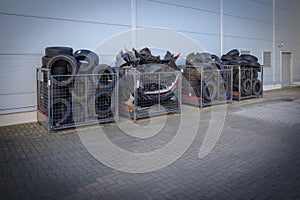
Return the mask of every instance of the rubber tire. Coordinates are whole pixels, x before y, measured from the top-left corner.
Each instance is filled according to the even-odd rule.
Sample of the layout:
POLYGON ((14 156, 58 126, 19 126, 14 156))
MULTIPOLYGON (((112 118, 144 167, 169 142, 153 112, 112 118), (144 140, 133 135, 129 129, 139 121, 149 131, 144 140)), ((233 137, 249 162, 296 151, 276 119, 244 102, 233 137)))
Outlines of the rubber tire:
POLYGON ((103 89, 108 89, 114 87, 115 83, 115 74, 113 69, 108 65, 104 64, 100 64, 93 69, 92 74, 94 75, 93 78, 94 83, 100 88, 103 89), (108 85, 106 82, 109 82, 108 85), (102 81, 103 79, 105 82, 102 81))
POLYGON ((93 68, 99 65, 99 58, 97 54, 89 50, 81 49, 83 50, 77 50, 74 54, 75 59, 79 62, 80 66, 80 72, 88 72, 92 71, 93 68), (87 63, 80 63, 84 61, 87 63))
POLYGON ((233 57, 234 56, 238 56, 240 53, 238 49, 233 49, 229 51, 229 53, 228 51, 226 55, 229 56, 233 57))
POLYGON ((78 123, 87 121, 86 120, 86 102, 76 101, 76 100, 74 101, 73 99, 72 104, 72 118, 75 124, 78 123))
POLYGON ((257 62, 258 60, 258 58, 252 55, 248 54, 241 54, 241 57, 245 60, 249 62, 257 62))
POLYGON ((248 62, 245 66, 247 67, 260 68, 260 64, 256 62, 248 62))
POLYGON ((224 61, 229 61, 233 60, 232 56, 226 55, 222 55, 221 60, 224 61))
POLYGON ((252 86, 252 94, 257 96, 261 95, 262 91, 262 84, 260 80, 259 79, 255 79, 257 80, 253 81, 252 86))
POLYGON ((216 97, 217 93, 217 86, 215 82, 211 80, 209 81, 205 83, 204 82, 203 91, 203 95, 204 99, 210 102, 212 100, 216 97))
POLYGON ((192 53, 191 53, 187 56, 186 61, 186 65, 191 65, 193 66, 194 64, 205 63, 205 59, 206 60, 203 54, 196 52, 192 53))
POLYGON ((237 55, 235 56, 233 56, 232 59, 235 60, 243 60, 243 58, 241 56, 237 55))
POLYGON ((70 101, 64 98, 55 98, 52 103, 51 112, 53 120, 53 126, 57 127, 61 125, 70 117, 71 113, 71 106, 70 101), (58 110, 62 111, 61 107, 64 106, 65 111, 62 113, 61 114, 59 117, 55 114, 57 110, 58 110), (55 107, 58 106, 60 107, 55 107), (60 104, 62 105, 59 105, 60 104))
POLYGON ((227 84, 228 86, 227 82, 223 81, 225 80, 220 80, 218 83, 218 95, 220 99, 221 97, 221 100, 226 100, 227 98, 227 90, 228 92, 227 84))
POLYGON ((251 94, 252 87, 251 89, 252 84, 251 79, 247 78, 243 80, 242 83, 243 93, 247 96, 251 94))
POLYGON ((233 65, 239 65, 243 66, 247 64, 247 61, 243 60, 232 60, 231 63, 233 65))
POLYGON ((86 101, 89 97, 91 92, 89 91, 93 89, 93 86, 90 79, 88 77, 86 80, 84 76, 75 76, 74 79, 74 84, 71 84, 73 85, 69 87, 69 91, 72 97, 72 100, 74 100, 82 102, 86 101))
POLYGON ((231 61, 222 61, 222 65, 231 65, 231 61))
POLYGON ((95 107, 95 113, 99 116, 104 117, 109 115, 112 111, 112 104, 111 93, 109 91, 105 90, 98 90, 95 95, 94 99, 95 107), (103 100, 105 101, 101 103, 99 100, 100 97, 106 98, 103 100), (103 105, 104 107, 101 106, 103 105), (103 108, 105 109, 102 109, 103 108))
POLYGON ((203 69, 203 73, 202 76, 206 81, 210 80, 215 76, 218 69, 217 66, 209 63, 204 63, 201 65, 203 69))
POLYGON ((258 77, 258 70, 256 69, 252 69, 252 75, 253 73, 252 78, 254 80, 256 80, 258 77))
MULTIPOLYGON (((74 75, 77 73, 78 65, 78 64, 76 60, 73 56, 67 55, 59 55, 52 58, 47 65, 47 68, 51 70, 51 75, 55 75, 57 74, 52 74, 53 69, 55 66, 56 62, 65 61, 71 66, 67 67, 68 69, 68 73, 63 75, 74 75)), ((58 80, 54 77, 53 79, 53 83, 54 85, 63 86, 70 85, 68 84, 72 83, 74 77, 73 76, 69 76, 67 79, 62 81, 58 80)))
POLYGON ((50 58, 60 55, 64 54, 69 55, 73 55, 73 49, 70 47, 46 47, 45 50, 45 56, 50 58))
POLYGON ((42 58, 42 66, 45 67, 46 67, 49 62, 51 58, 44 56, 42 58))

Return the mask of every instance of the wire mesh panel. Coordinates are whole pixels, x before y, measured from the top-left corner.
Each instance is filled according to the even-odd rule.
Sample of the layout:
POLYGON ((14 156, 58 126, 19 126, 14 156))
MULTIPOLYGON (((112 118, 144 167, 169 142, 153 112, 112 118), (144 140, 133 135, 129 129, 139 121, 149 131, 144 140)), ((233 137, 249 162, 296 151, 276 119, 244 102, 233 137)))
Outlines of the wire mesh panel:
POLYGON ((139 118, 149 117, 149 116, 180 112, 181 108, 181 76, 179 71, 167 72, 152 72, 154 73, 144 72, 142 73, 134 69, 125 69, 120 79, 120 98, 120 114, 131 118, 135 120, 139 118))
MULTIPOLYGON (((91 124, 114 121, 118 118, 118 102, 117 97, 118 87, 116 87, 117 73, 109 74, 110 73, 99 74, 87 74, 65 75, 60 75, 50 76, 48 71, 49 81, 42 81, 38 79, 38 111, 39 121, 46 126, 48 130, 52 130, 91 124), (69 80, 70 84, 57 84, 57 82, 69 80), (40 98, 45 92, 46 97, 40 98)), ((43 69, 38 69, 38 73, 43 73, 43 69)))
POLYGON ((50 87, 47 86, 50 84, 50 70, 48 69, 39 68, 36 72, 37 88, 37 120, 48 129, 50 128, 49 119, 50 111, 49 113, 50 97, 50 87))
POLYGON ((238 66, 233 66, 233 99, 238 100, 249 98, 254 98, 263 97, 263 67, 256 68, 244 67, 240 66, 236 65, 238 66))
POLYGON ((203 106, 213 105, 216 104, 227 103, 232 101, 232 68, 228 66, 222 67, 222 70, 215 68, 211 65, 204 64, 197 66, 182 66, 183 81, 182 94, 182 102, 184 103, 202 107, 203 106))

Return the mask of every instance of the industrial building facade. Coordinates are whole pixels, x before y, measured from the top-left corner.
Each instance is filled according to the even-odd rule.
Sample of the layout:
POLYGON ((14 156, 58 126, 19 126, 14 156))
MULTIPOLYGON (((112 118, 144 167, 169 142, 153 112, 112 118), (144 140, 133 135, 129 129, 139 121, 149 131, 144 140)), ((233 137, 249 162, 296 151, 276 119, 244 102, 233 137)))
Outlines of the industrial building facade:
MULTIPOLYGON (((300 84, 300 1, 296 0, 189 0, 185 1, 177 0, 121 0, 99 1, 95 0, 83 1, 74 0, 70 1, 44 1, 32 0, 28 1, 12 0, 5 0, 0 2, 0 102, 0 125, 32 121, 36 120, 35 114, 36 106, 36 67, 41 66, 41 58, 44 53, 44 48, 48 46, 71 46, 74 50, 81 49, 95 49, 100 44, 118 35, 138 29, 157 30, 170 30, 179 33, 201 45, 206 51, 220 56, 233 48, 239 49, 243 53, 250 53, 258 57, 259 61, 264 67, 264 89, 273 89, 300 84)), ((135 38, 131 37, 123 43, 108 52, 100 52, 101 63, 109 64, 116 54, 126 46, 130 48, 135 38)), ((184 44, 178 44, 185 52, 189 47, 184 44)), ((155 48, 155 43, 143 44, 155 48)), ((177 42, 175 38, 170 37, 171 42, 177 42)), ((144 47, 136 43, 136 48, 144 47)), ((148 36, 140 34, 140 38, 148 36)), ((176 51, 181 52, 180 47, 176 51)))

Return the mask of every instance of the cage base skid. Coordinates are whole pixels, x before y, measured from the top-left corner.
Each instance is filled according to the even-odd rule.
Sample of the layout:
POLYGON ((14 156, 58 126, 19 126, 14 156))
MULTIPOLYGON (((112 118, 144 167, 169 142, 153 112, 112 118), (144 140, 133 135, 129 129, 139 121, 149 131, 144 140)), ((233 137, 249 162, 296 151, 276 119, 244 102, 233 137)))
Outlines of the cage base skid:
POLYGON ((211 102, 206 102, 202 101, 201 103, 201 98, 197 96, 191 96, 186 94, 182 94, 182 103, 185 104, 196 106, 202 107, 215 105, 231 103, 232 101, 232 99, 224 100, 220 100, 214 101, 214 100, 211 102))
POLYGON ((39 110, 37 110, 37 119, 38 123, 42 125, 44 127, 49 131, 60 130, 62 129, 73 128, 84 126, 92 125, 101 124, 112 122, 116 122, 118 119, 117 117, 105 118, 100 118, 96 120, 91 120, 84 122, 73 122, 65 124, 63 124, 51 125, 49 118, 49 117, 44 114, 39 110))
POLYGON ((264 98, 263 97, 262 93, 261 95, 255 95, 243 96, 239 97, 238 95, 233 95, 233 100, 237 100, 238 101, 246 99, 260 98, 264 98))
POLYGON ((144 107, 146 108, 136 107, 135 109, 133 108, 135 107, 124 104, 120 104, 119 111, 120 115, 123 116, 133 119, 133 120, 138 119, 147 118, 149 117, 162 115, 166 114, 177 113, 181 113, 181 110, 179 102, 175 101, 171 103, 171 105, 169 101, 169 105, 158 105, 158 104, 151 107, 144 107), (164 107, 164 109, 161 109, 161 107, 164 107))

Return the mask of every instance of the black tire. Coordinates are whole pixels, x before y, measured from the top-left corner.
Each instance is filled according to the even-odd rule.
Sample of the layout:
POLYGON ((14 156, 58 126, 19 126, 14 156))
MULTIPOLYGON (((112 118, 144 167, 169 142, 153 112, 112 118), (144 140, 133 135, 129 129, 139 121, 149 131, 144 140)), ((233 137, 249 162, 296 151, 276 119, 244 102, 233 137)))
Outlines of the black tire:
POLYGON ((216 75, 217 70, 217 66, 212 64, 206 63, 204 63, 201 65, 203 69, 203 76, 204 80, 210 80, 212 79, 214 75, 216 75))
POLYGON ((232 59, 235 60, 243 60, 243 58, 241 56, 237 55, 235 56, 233 56, 232 59))
POLYGON ((77 61, 76 60, 73 56, 67 55, 59 55, 54 57, 48 62, 47 67, 47 68, 51 70, 51 75, 54 75, 53 82, 54 85, 63 86, 69 85, 73 80, 74 77, 72 76, 54 76, 57 75, 74 75, 77 73, 78 65, 77 61))
POLYGON ((95 112, 99 117, 103 117, 107 116, 111 113, 112 109, 112 104, 111 93, 109 91, 103 90, 98 90, 95 95, 94 99, 95 107, 95 112))
POLYGON ((222 65, 231 65, 231 61, 222 61, 222 65))
POLYGON ((67 86, 62 86, 52 85, 51 89, 50 87, 52 96, 53 99, 58 98, 69 98, 71 97, 71 93, 69 91, 69 87, 67 86))
POLYGON ((251 94, 252 88, 252 83, 251 79, 247 78, 243 80, 242 83, 243 93, 247 96, 251 94))
POLYGON ((262 84, 260 80, 259 79, 255 79, 257 80, 253 81, 252 88, 252 94, 257 96, 261 95, 262 91, 262 84))
POLYGON ((80 68, 80 72, 91 72, 93 68, 99 65, 99 58, 97 54, 89 50, 88 50, 82 49, 84 50, 77 50, 74 54, 75 59, 79 62, 80 68))
POLYGON ((231 61, 233 59, 232 56, 226 55, 222 55, 221 60, 224 61, 231 61))
POLYGON ((252 69, 252 79, 255 80, 258 78, 258 70, 256 69, 252 69))
POLYGON ((72 99, 77 101, 84 102, 89 98, 90 94, 90 92, 93 88, 93 86, 89 78, 88 77, 80 76, 75 76, 74 80, 74 84, 70 87, 69 86, 69 91, 72 97, 72 99))
MULTIPOLYGON (((245 72, 245 78, 247 78, 251 79, 252 77, 252 70, 250 68, 246 68, 244 72, 245 72)), ((243 76, 243 78, 244 78, 244 77, 243 76)))
POLYGON ((249 62, 244 66, 248 67, 255 68, 260 68, 260 64, 256 62, 249 62))
POLYGON ((99 88, 104 89, 108 89, 114 87, 115 83, 115 74, 113 69, 108 65, 104 64, 100 64, 94 68, 92 72, 93 76, 93 80, 94 82, 99 88))
POLYGON ((74 100, 76 101, 72 101, 72 116, 74 123, 76 123, 85 122, 86 120, 86 106, 85 102, 78 101, 74 100))
POLYGON ((245 60, 249 62, 257 62, 258 60, 258 58, 252 55, 248 54, 241 54, 241 57, 245 60))
POLYGON ((205 83, 204 84, 203 91, 203 95, 204 99, 210 102, 211 101, 215 98, 217 94, 217 89, 218 91, 216 83, 213 81, 211 80, 205 83))
POLYGON ((42 66, 45 67, 46 67, 49 62, 51 58, 44 56, 42 58, 42 66))
POLYGON ((227 98, 227 93, 228 89, 227 88, 227 84, 224 80, 220 80, 218 84, 218 95, 221 101, 222 100, 226 100, 227 98))
POLYGON ((73 55, 73 49, 70 47, 46 47, 45 49, 45 53, 46 57, 52 58, 53 57, 64 54, 69 55, 73 55))
POLYGON ((224 69, 222 63, 215 61, 212 63, 211 64, 215 69, 222 70, 224 69))
POLYGON ((206 60, 203 54, 196 52, 192 53, 191 53, 187 56, 186 61, 186 65, 192 65, 192 66, 196 64, 203 63, 205 63, 205 59, 206 60))
POLYGON ((243 66, 247 64, 247 61, 243 60, 232 60, 231 63, 233 65, 239 65, 243 66))
POLYGON ((71 106, 70 101, 64 98, 56 98, 55 100, 54 98, 51 108, 51 112, 53 120, 53 126, 57 127, 61 125, 70 117, 71 113, 71 106))
POLYGON ((233 57, 234 56, 238 56, 240 53, 238 49, 233 49, 229 51, 226 55, 233 57))
POLYGON ((187 67, 183 72, 183 76, 188 80, 192 77, 196 77, 194 78, 200 80, 201 78, 201 72, 199 68, 192 67, 187 67))

